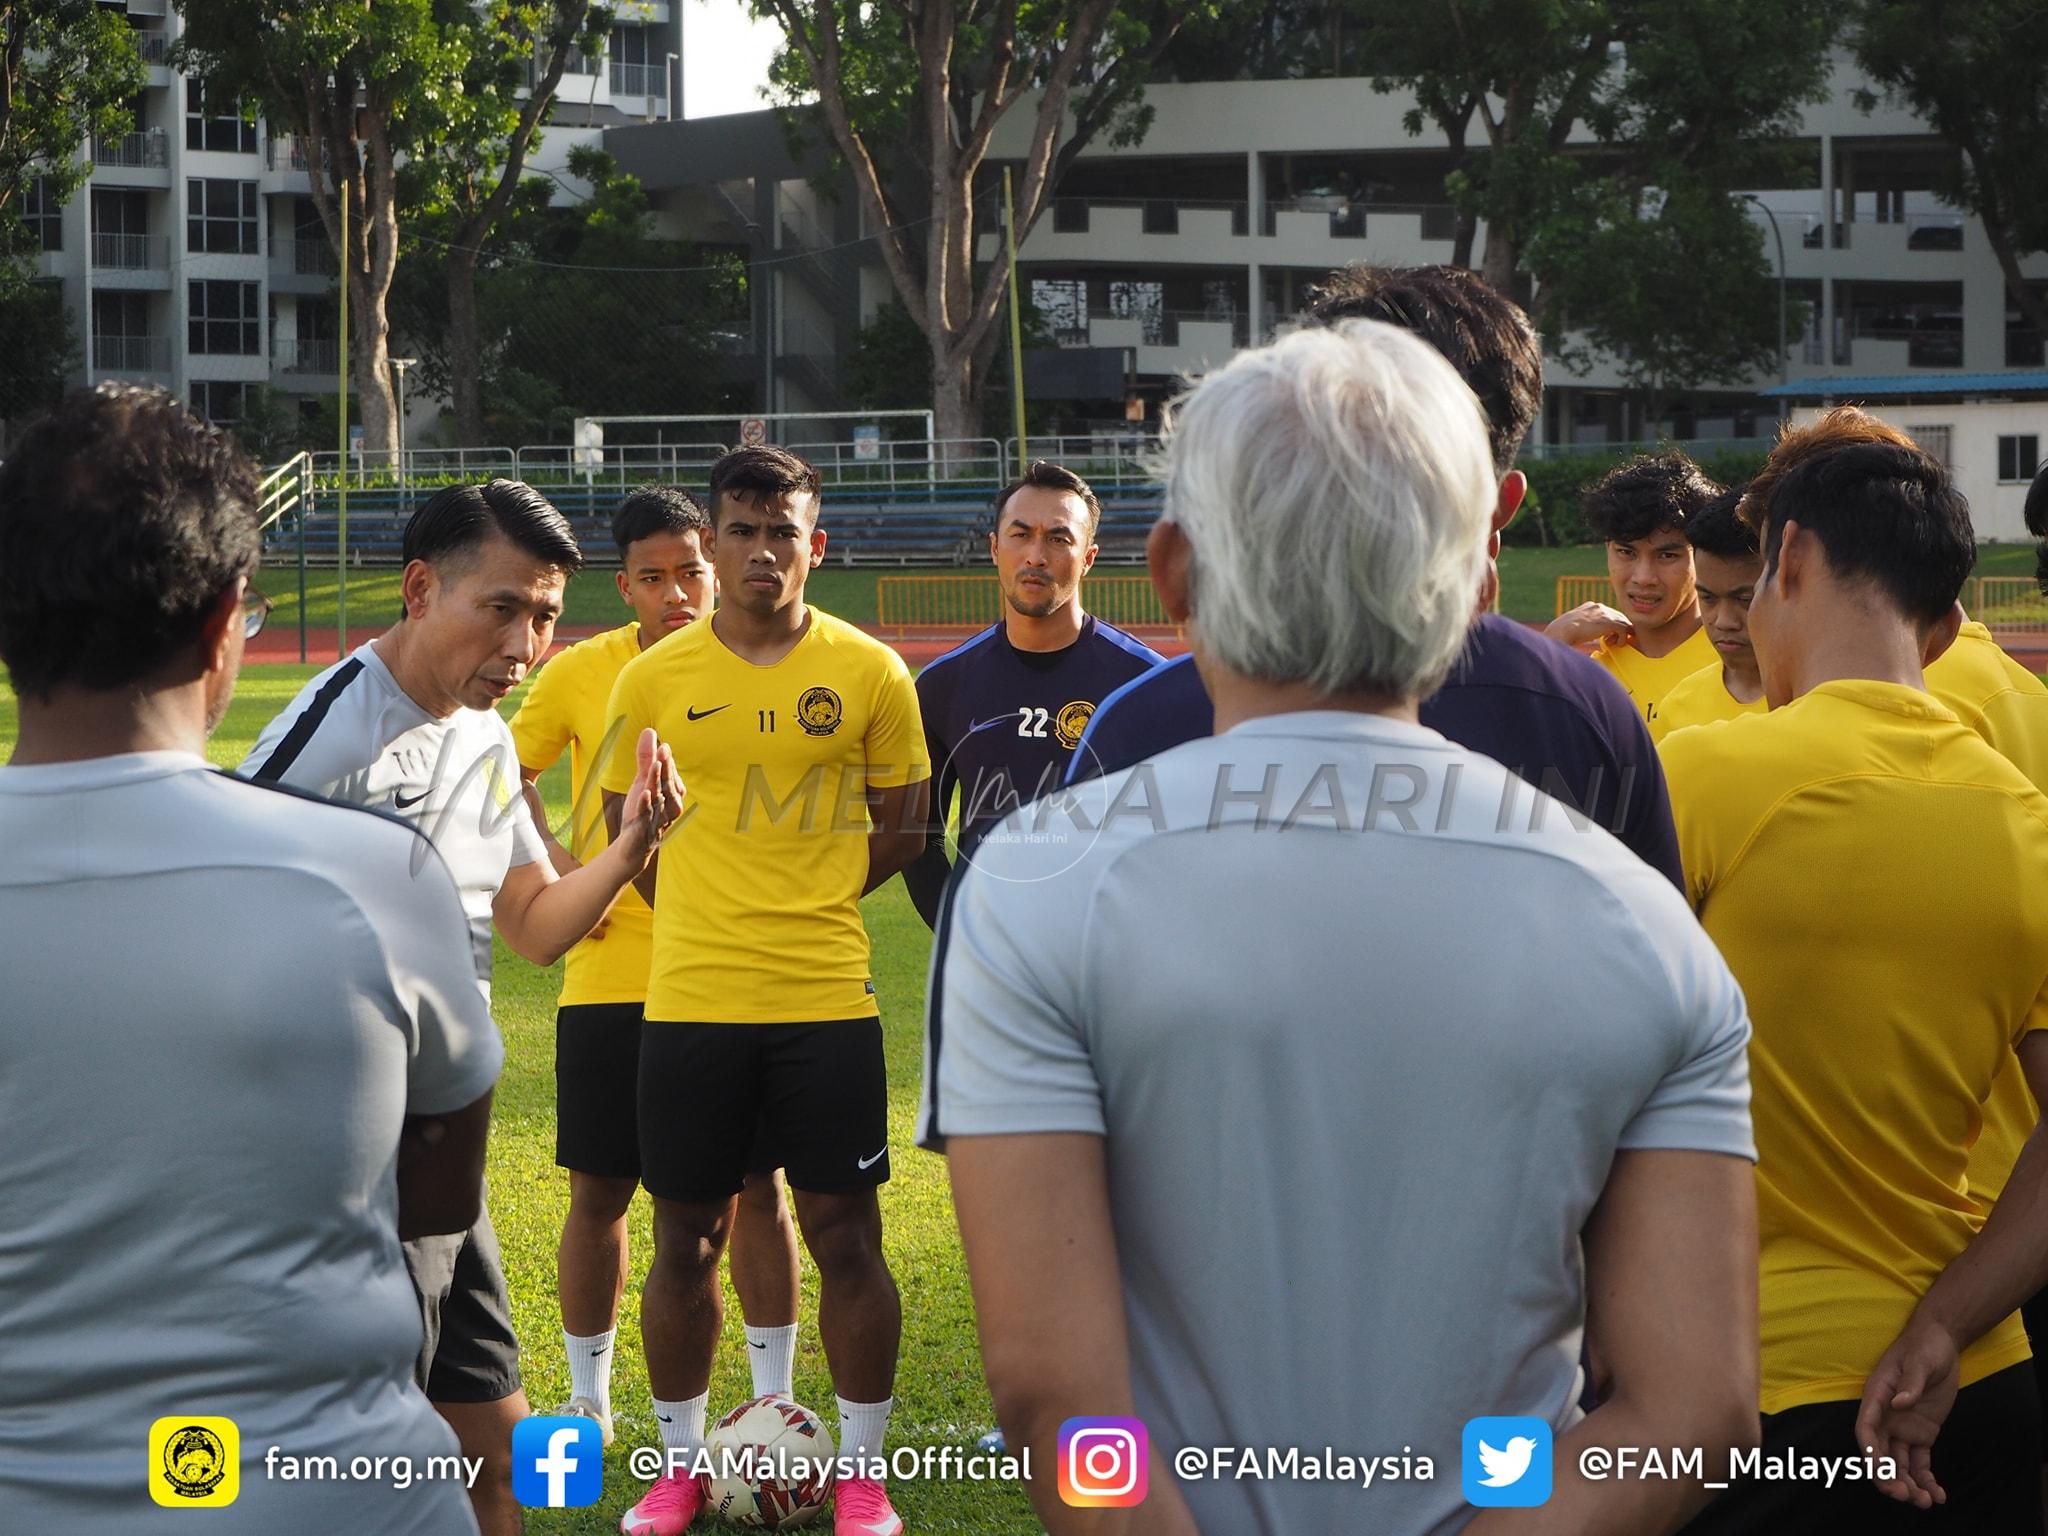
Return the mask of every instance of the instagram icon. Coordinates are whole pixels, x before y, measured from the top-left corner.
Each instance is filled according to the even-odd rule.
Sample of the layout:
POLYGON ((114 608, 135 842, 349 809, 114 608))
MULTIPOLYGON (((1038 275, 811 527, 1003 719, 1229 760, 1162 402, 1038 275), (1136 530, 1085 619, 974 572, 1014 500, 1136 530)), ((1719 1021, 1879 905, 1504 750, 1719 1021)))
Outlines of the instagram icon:
POLYGON ((1057 1439, 1058 1491, 1063 1502, 1072 1507, 1129 1507, 1143 1503, 1149 1486, 1149 1438, 1145 1425, 1135 1417, 1075 1417, 1062 1423, 1057 1439))

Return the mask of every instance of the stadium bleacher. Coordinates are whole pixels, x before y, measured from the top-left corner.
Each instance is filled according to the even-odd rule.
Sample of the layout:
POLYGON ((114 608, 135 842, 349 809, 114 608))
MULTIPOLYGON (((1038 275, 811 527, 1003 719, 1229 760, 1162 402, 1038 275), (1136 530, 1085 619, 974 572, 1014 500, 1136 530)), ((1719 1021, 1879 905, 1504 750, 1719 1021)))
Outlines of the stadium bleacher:
MULTIPOLYGON (((837 499, 828 491, 825 506, 829 565, 898 567, 947 566, 976 562, 985 553, 996 487, 965 488, 940 500, 923 497, 837 499)), ((413 510, 433 489, 351 489, 347 501, 347 542, 352 564, 370 567, 398 565, 404 525, 413 510)), ((1141 564, 1145 537, 1159 510, 1159 496, 1126 492, 1104 502, 1099 540, 1102 563, 1141 564)), ((598 565, 610 558, 609 516, 620 495, 616 488, 568 484, 536 484, 569 518, 580 543, 598 565)), ((303 529, 308 564, 333 565, 340 509, 334 489, 314 486, 303 529)), ((279 562, 297 559, 301 529, 294 517, 275 523, 266 534, 265 561, 279 562)))

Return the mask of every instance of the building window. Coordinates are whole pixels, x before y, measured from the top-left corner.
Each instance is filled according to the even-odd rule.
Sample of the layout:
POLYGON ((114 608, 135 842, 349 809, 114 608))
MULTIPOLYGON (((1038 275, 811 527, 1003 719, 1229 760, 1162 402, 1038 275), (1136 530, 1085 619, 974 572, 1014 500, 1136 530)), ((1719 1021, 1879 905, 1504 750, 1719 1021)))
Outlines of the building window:
POLYGON ((233 355, 257 355, 261 352, 258 283, 214 281, 189 282, 188 350, 194 354, 233 355))
POLYGON ((252 154, 257 152, 257 124, 240 116, 240 104, 232 99, 209 103, 204 81, 197 77, 188 77, 186 84, 186 146, 187 150, 252 154))
POLYGON ((62 250, 62 227, 61 206, 56 202, 46 178, 35 177, 28 180, 24 214, 31 249, 53 252, 62 250))
POLYGON ((240 421, 246 410, 249 385, 241 382, 217 381, 193 381, 190 386, 192 407, 196 412, 217 425, 227 425, 240 421))
POLYGON ((1953 469, 1952 446, 1952 426, 1924 424, 1906 427, 1907 434, 1922 449, 1941 464, 1945 469, 1953 469))
POLYGON ((189 178, 188 185, 187 250, 194 253, 255 255, 259 250, 258 185, 254 182, 189 178))
POLYGON ((2039 468, 2039 439, 2037 434, 2001 435, 1998 439, 1998 478, 2000 482, 2027 482, 2033 479, 2039 468))

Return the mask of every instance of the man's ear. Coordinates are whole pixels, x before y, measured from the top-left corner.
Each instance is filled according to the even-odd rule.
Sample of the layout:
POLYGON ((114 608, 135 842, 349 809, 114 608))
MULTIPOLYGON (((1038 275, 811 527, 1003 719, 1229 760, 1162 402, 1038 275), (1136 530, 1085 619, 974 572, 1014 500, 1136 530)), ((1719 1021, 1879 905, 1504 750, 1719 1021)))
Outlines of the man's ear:
MULTIPOLYGON (((1524 504, 1528 489, 1528 480, 1521 470, 1513 470, 1500 483, 1496 507, 1492 522, 1492 533, 1495 540, 1512 524, 1524 504)), ((1496 553, 1498 546, 1496 541, 1494 548, 1496 553)))
POLYGON ((823 528, 814 526, 810 538, 810 568, 815 569, 821 565, 824 557, 827 541, 827 533, 823 528))
POLYGON ((1781 527, 1778 543, 1776 563, 1776 579, 1780 597, 1786 599, 1793 597, 1803 584, 1813 556, 1814 536, 1794 521, 1787 520, 1781 527))
POLYGON ((422 617, 427 606, 439 588, 438 574, 427 561, 415 559, 406 565, 401 578, 401 593, 404 612, 407 618, 416 620, 422 617))
POLYGON ((615 583, 620 596, 631 607, 630 583, 625 571, 622 569, 615 573, 615 583))
POLYGON ((1192 549, 1183 531, 1173 522, 1162 517, 1154 523, 1148 535, 1146 549, 1148 569, 1154 589, 1169 620, 1177 625, 1186 623, 1191 615, 1192 549))
POLYGON ((1958 601, 1952 605, 1946 614, 1927 629, 1923 636, 1921 655, 1922 668, 1930 666, 1951 647, 1957 636, 1965 614, 1958 601))
POLYGON ((236 667, 236 644, 242 625, 242 599, 247 585, 246 580, 225 589, 210 606, 202 620, 199 639, 199 652, 204 672, 209 675, 227 673, 236 667))
POLYGON ((1083 550, 1081 562, 1081 571, 1084 575, 1091 569, 1099 554, 1099 545, 1092 543, 1083 550))

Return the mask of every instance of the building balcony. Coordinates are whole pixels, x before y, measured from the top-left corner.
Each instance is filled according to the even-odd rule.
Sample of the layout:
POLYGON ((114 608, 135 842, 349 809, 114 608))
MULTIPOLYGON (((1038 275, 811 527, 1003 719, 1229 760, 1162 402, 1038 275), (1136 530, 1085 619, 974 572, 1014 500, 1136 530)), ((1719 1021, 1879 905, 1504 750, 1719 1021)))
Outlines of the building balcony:
POLYGON ((95 269, 140 272, 169 272, 169 237, 138 234, 93 232, 92 237, 92 263, 95 269))
POLYGON ((93 161, 96 170, 115 169, 168 169, 168 137, 161 128, 130 133, 119 137, 95 135, 93 142, 93 161))
POLYGON ((167 65, 170 40, 167 31, 157 28, 133 29, 132 34, 140 56, 145 65, 163 67, 167 65))
POLYGON ((280 373, 291 375, 322 375, 331 377, 339 371, 340 350, 338 341, 331 339, 276 339, 272 347, 272 364, 280 373))
POLYGON ((120 336, 97 335, 92 338, 93 366, 97 371, 129 375, 167 375, 170 371, 170 340, 166 337, 120 336))
POLYGON ((151 17, 165 17, 168 13, 168 0, 126 0, 126 10, 129 15, 151 17))
POLYGON ((610 93, 614 98, 625 96, 646 98, 650 104, 665 104, 669 95, 668 68, 666 64, 643 64, 611 62, 608 67, 610 93))

